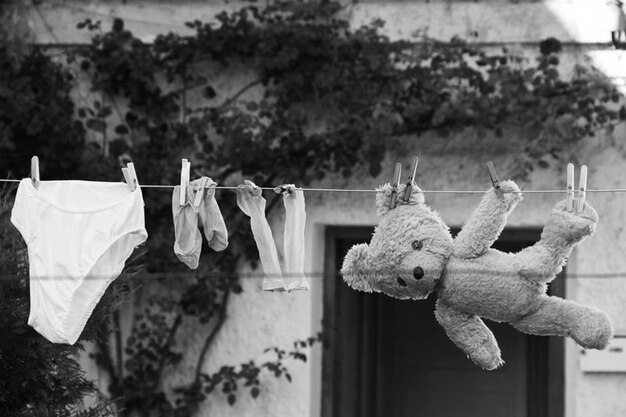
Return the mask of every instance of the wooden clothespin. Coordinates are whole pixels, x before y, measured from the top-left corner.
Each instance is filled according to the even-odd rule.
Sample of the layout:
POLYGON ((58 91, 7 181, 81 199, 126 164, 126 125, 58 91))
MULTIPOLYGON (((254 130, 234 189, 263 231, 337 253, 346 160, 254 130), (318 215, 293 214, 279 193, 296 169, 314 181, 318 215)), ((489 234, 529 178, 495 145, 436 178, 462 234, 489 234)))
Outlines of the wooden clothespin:
POLYGON ((496 193, 499 198, 503 198, 503 194, 500 186, 500 182, 494 165, 492 161, 488 161, 487 164, 488 169, 491 181, 494 189, 496 193))
POLYGON ((401 180, 402 163, 396 163, 394 173, 392 186, 391 195, 389 206, 390 209, 394 209, 396 207, 397 197, 397 187, 401 180))
POLYGON ((137 175, 135 170, 134 165, 131 161, 129 164, 128 162, 126 167, 122 168, 122 172, 126 182, 129 187, 131 191, 134 191, 138 185, 137 175))
POLYGON ((190 164, 187 159, 182 159, 181 166, 180 194, 179 203, 182 207, 186 202, 186 197, 187 187, 190 181, 190 164))
POLYGON ((34 155, 31 159, 31 167, 30 174, 33 186, 37 188, 40 181, 39 161, 38 156, 34 155))
POLYGON ((584 209, 585 200, 586 200, 587 176, 587 166, 584 164, 581 168, 580 176, 578 193, 577 200, 577 212, 582 213, 584 209))
POLYGON ((574 192, 575 183, 575 179, 574 164, 570 163, 567 166, 567 210, 571 213, 574 209, 574 198, 575 190, 574 192))
POLYGON ((419 159, 417 155, 413 155, 412 162, 409 174, 407 178, 407 181, 404 195, 403 200, 407 202, 409 201, 412 191, 412 189, 416 175, 417 168, 419 159))
POLYGON ((134 190, 139 186, 137 174, 134 167, 134 163, 130 162, 126 164, 131 177, 133 184, 132 190, 133 189, 134 190))

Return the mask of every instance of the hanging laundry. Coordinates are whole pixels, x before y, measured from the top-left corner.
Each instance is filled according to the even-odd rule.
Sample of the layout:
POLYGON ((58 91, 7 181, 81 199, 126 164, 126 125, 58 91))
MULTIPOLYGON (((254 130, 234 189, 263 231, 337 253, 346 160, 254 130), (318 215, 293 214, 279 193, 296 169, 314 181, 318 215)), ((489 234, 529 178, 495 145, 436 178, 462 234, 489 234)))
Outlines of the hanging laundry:
POLYGON ((36 189, 29 178, 20 181, 10 221, 17 227, 27 245, 30 274, 30 298, 31 304, 28 324, 51 342, 72 344, 76 342, 93 310, 109 285, 122 272, 125 262, 137 246, 145 242, 147 235, 144 218, 144 203, 140 187, 130 190, 126 183, 80 181, 39 181, 36 189))
POLYGON ((250 181, 245 180, 243 185, 240 185, 237 190, 237 203, 239 207, 251 220, 251 228, 259 253, 260 259, 265 276, 263 280, 262 287, 263 291, 282 291, 286 289, 282 274, 274 241, 270 227, 265 216, 265 210, 266 200, 262 197, 260 188, 250 181))
POLYGON ((191 269, 195 269, 198 267, 202 244, 202 237, 198 227, 198 214, 195 207, 192 203, 194 196, 193 190, 190 186, 186 187, 186 203, 181 206, 179 200, 181 190, 181 186, 176 186, 173 191, 172 198, 172 205, 174 226, 175 240, 173 248, 176 256, 179 260, 191 269))
POLYGON ((172 196, 172 204, 175 236, 174 251, 178 259, 191 269, 197 269, 202 245, 202 235, 198 227, 198 217, 209 247, 216 251, 222 251, 228 247, 228 233, 220 210, 215 197, 215 188, 217 184, 210 177, 203 177, 189 183, 186 187, 186 196, 184 205, 180 204, 181 186, 175 186, 172 196))
MULTIPOLYGON (((204 235, 208 243, 209 247, 216 251, 224 251, 228 246, 228 232, 222 215, 215 197, 215 186, 218 184, 208 177, 203 177, 198 180, 192 182, 191 185, 198 188, 201 195, 198 210, 204 235)), ((198 200, 196 196, 194 203, 198 200)))
POLYGON ((286 213, 284 235, 285 269, 283 277, 286 281, 288 291, 295 290, 309 290, 309 285, 304 274, 305 246, 305 234, 306 216, 304 194, 302 191, 297 192, 294 184, 284 185, 285 190, 282 193, 286 213))
POLYGON ((287 291, 303 289, 308 290, 309 286, 304 276, 304 232, 306 217, 303 193, 297 191, 294 185, 283 186, 283 199, 286 211, 284 238, 283 244, 285 257, 284 273, 281 269, 278 259, 277 251, 271 230, 265 216, 265 200, 261 195, 261 189, 252 182, 246 180, 243 185, 239 186, 237 192, 237 203, 241 210, 251 218, 251 227, 265 276, 263 280, 262 289, 266 291, 287 291), (284 278, 288 278, 286 284, 284 278))

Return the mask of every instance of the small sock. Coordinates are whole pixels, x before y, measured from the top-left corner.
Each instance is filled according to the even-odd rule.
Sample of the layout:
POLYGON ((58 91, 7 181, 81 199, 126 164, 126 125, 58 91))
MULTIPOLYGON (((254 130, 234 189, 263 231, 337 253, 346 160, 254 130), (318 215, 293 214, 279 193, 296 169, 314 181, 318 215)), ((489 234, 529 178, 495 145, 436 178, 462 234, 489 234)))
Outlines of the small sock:
POLYGON ((237 193, 237 203, 239 207, 246 215, 250 217, 252 233, 256 243, 262 267, 265 274, 262 285, 262 289, 266 291, 284 291, 286 288, 283 279, 276 248, 270 227, 265 216, 265 200, 261 195, 261 190, 255 184, 250 181, 246 180, 243 185, 238 186, 237 193))
POLYGON ((222 251, 228 247, 228 232, 222 215, 215 197, 215 186, 218 184, 208 177, 203 177, 193 182, 200 189, 196 192, 203 192, 199 205, 196 209, 199 214, 202 228, 209 247, 216 251, 222 251))
POLYGON ((202 237, 198 228, 197 213, 193 206, 193 188, 188 186, 187 189, 187 200, 183 206, 180 205, 179 197, 180 195, 180 186, 175 186, 172 196, 172 205, 175 239, 174 247, 174 252, 179 260, 191 269, 196 269, 198 266, 202 243, 202 237))
POLYGON ((304 274, 305 250, 305 234, 306 216, 304 194, 301 190, 297 191, 296 187, 292 184, 286 186, 288 191, 283 192, 283 200, 286 213, 285 217, 284 240, 285 267, 283 273, 286 283, 288 291, 299 290, 309 290, 309 284, 304 274))

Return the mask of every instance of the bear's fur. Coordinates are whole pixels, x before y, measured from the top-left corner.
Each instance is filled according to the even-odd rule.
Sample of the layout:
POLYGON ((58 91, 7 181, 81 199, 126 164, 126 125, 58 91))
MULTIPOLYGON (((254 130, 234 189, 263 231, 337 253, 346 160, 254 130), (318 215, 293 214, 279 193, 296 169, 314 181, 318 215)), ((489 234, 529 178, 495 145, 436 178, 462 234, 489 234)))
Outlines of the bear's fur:
POLYGON ((515 254, 505 253, 490 248, 504 228, 507 216, 522 198, 518 186, 510 180, 500 184, 504 194, 500 198, 492 188, 487 192, 456 238, 452 238, 449 229, 439 216, 424 203, 423 193, 415 184, 409 201, 403 201, 405 185, 398 186, 397 206, 393 209, 388 209, 392 188, 387 184, 379 188, 376 199, 377 211, 382 218, 369 244, 354 245, 346 255, 341 272, 347 284, 356 290, 382 293, 400 299, 423 299, 436 290, 438 297, 435 315, 449 337, 475 363, 484 369, 492 370, 503 364, 497 342, 480 317, 499 322, 506 322, 523 332, 536 335, 569 336, 584 348, 604 349, 613 337, 611 318, 599 310, 546 294, 547 286, 562 269, 574 246, 594 231, 599 216, 587 202, 582 213, 568 212, 565 201, 558 203, 552 211, 538 243, 515 254))

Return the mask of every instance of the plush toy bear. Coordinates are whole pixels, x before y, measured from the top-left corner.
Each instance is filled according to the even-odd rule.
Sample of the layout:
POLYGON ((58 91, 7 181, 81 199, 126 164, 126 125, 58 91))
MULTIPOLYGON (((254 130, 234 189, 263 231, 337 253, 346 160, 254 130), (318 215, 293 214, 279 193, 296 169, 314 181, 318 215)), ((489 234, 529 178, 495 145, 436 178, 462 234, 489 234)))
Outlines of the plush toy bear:
POLYGON ((517 329, 528 334, 569 336, 584 348, 604 349, 613 337, 612 324, 608 316, 599 310, 546 294, 547 286, 562 269, 573 247, 594 231, 598 218, 594 209, 585 203, 583 213, 568 212, 565 201, 561 202, 552 210, 539 242, 515 254, 501 252, 490 248, 505 226, 507 216, 521 199, 518 186, 512 181, 501 182, 502 197, 492 189, 487 192, 457 237, 453 239, 446 224, 424 202, 423 192, 414 184, 409 201, 403 201, 405 186, 399 185, 396 208, 389 209, 392 188, 388 184, 379 188, 376 199, 377 211, 382 218, 369 244, 359 244, 352 247, 345 257, 341 272, 348 285, 357 290, 368 292, 380 292, 399 299, 425 299, 432 291, 437 291, 436 318, 451 340, 475 363, 484 369, 492 370, 503 364, 498 345, 492 333, 480 318, 509 323, 517 329))

